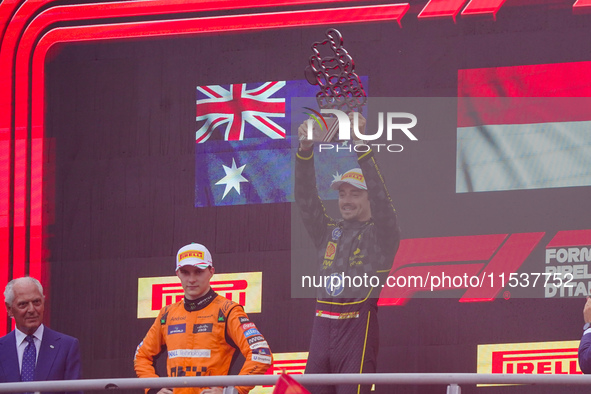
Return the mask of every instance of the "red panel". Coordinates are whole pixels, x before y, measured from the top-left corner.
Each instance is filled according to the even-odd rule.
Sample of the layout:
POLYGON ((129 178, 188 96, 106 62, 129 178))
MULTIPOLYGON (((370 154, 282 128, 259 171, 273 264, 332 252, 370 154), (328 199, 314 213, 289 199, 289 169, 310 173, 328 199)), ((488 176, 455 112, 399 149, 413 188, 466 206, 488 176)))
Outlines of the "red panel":
POLYGON ((559 231, 549 243, 548 242, 547 248, 570 247, 582 246, 586 246, 591 245, 591 230, 575 230, 571 231, 559 231))
POLYGON ((411 264, 429 264, 445 262, 476 261, 490 259, 501 243, 507 236, 507 234, 496 234, 492 235, 483 235, 429 238, 422 238, 402 240, 394 261, 391 273, 402 267, 411 264))
MULTIPOLYGON (((397 282, 392 282, 388 284, 382 289, 378 303, 379 306, 394 305, 403 305, 416 293, 420 291, 427 291, 434 295, 439 291, 463 289, 463 283, 454 282, 452 278, 456 279, 466 277, 478 276, 485 265, 484 263, 472 263, 470 264, 455 264, 416 266, 406 267, 398 270, 390 276, 404 278, 397 286, 392 284, 397 282), (422 278, 420 281, 414 282, 413 277, 418 277, 422 278)), ((485 290, 479 288, 476 290, 485 290)))
POLYGON ((447 18, 451 17, 455 23, 456 20, 456 16, 460 10, 463 5, 465 4, 466 0, 430 0, 418 15, 418 19, 437 18, 447 18))
POLYGON ((572 63, 561 63, 474 69, 458 70, 458 97, 562 97, 591 97, 591 84, 587 83, 584 84, 580 81, 587 81, 591 71, 591 62, 576 62, 572 63))
MULTIPOLYGON (((424 238, 402 240, 391 269, 389 276, 393 277, 413 275, 418 275, 426 279, 427 274, 440 276, 444 274, 453 276, 466 274, 472 276, 478 275, 485 265, 481 262, 490 259, 501 244, 507 238, 507 234, 424 238)), ((419 290, 417 287, 387 287, 382 288, 378 305, 403 305, 412 294, 419 290)), ((437 286, 439 291, 445 289, 437 286)))
POLYGON ((417 291, 426 291, 430 292, 453 289, 466 289, 459 302, 492 301, 503 287, 500 280, 493 281, 487 278, 498 278, 500 274, 508 278, 510 273, 516 272, 539 242, 545 232, 512 234, 508 239, 505 234, 414 239, 402 240, 389 276, 395 278, 400 277, 409 278, 410 285, 384 286, 377 305, 402 305, 417 291), (420 277, 422 285, 411 282, 410 277, 420 277), (456 284, 456 279, 465 279, 456 284), (450 282, 445 282, 444 277, 450 282))
POLYGON ((576 14, 584 14, 591 13, 591 0, 577 0, 573 5, 573 13, 576 14))
MULTIPOLYGON (((504 277, 508 277, 511 273, 516 272, 540 241, 545 234, 544 232, 538 232, 536 233, 526 233, 512 234, 499 250, 495 254, 486 267, 487 272, 493 272, 498 279, 499 274, 504 274, 504 277)), ((501 289, 501 287, 494 287, 483 287, 479 288, 471 287, 465 292, 459 302, 488 301, 493 300, 501 289)))
MULTIPOLYGON (((26 235, 23 220, 26 203, 22 198, 26 190, 26 177, 16 177, 16 190, 19 195, 18 205, 10 207, 10 197, 15 190, 11 190, 10 179, 12 160, 18 160, 14 165, 18 165, 21 170, 26 169, 26 155, 19 155, 13 159, 10 144, 12 137, 11 118, 13 106, 12 100, 13 74, 13 63, 16 50, 21 33, 28 21, 47 0, 6 0, 0 3, 0 140, 2 144, 0 152, 1 157, 0 170, 0 233, 0 259, 3 263, 0 267, 0 283, 4 284, 11 278, 24 275, 25 269, 24 263, 26 240, 26 235), (19 218, 20 225, 15 222, 13 245, 10 245, 9 232, 11 210, 19 218), (13 255, 13 273, 9 272, 9 252, 11 248, 18 248, 13 255), (20 258, 19 263, 14 264, 16 258, 20 258)), ((2 314, 0 321, 0 335, 5 331, 6 323, 6 315, 2 314)), ((20 145, 26 145, 25 141, 21 140, 20 145)))
MULTIPOLYGON (((22 261, 26 258, 25 254, 26 246, 26 222, 25 222, 27 206, 26 196, 27 170, 26 150, 27 143, 26 136, 15 139, 15 148, 14 167, 15 171, 14 178, 14 201, 13 210, 14 220, 13 261, 22 261)), ((13 278, 24 276, 25 272, 25 268, 24 263, 19 264, 13 263, 13 278)), ((21 135, 23 132, 23 128, 17 128, 21 135)))
POLYGON ((505 0, 471 0, 461 13, 462 16, 492 16, 493 19, 496 19, 496 15, 498 11, 501 7, 504 4, 505 0))
MULTIPOLYGON (((43 194, 44 189, 43 178, 43 150, 44 138, 33 138, 31 142, 31 176, 30 181, 31 185, 30 208, 30 220, 29 261, 34 263, 29 265, 29 275, 42 280, 42 263, 44 262, 43 229, 42 224, 52 224, 50 223, 42 223, 43 214, 42 210, 44 201, 43 194)), ((48 288, 48 282, 44 282, 48 288)))
POLYGON ((0 41, 1 43, 4 37, 5 29, 11 22, 10 21, 15 11, 23 0, 6 0, 0 3, 0 41))

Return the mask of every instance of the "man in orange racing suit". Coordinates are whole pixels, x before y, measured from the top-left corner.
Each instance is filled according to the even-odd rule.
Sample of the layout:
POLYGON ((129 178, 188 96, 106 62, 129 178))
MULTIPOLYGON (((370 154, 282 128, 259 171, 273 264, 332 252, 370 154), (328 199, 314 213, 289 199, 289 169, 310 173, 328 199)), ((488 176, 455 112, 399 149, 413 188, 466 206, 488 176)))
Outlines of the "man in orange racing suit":
MULTIPOLYGON (((227 375, 232 363, 238 355, 234 350, 239 349, 246 359, 239 374, 264 374, 272 363, 272 356, 268 344, 239 304, 231 301, 215 293, 210 286, 210 280, 214 273, 210 251, 204 246, 194 243, 185 246, 178 251, 176 262, 176 274, 180 278, 184 293, 184 299, 162 309, 144 339, 138 346, 134 360, 134 368, 139 378, 158 377, 153 366, 153 360, 165 347, 167 352, 167 366, 168 376, 194 376, 227 375)), ((162 388, 161 390, 151 389, 147 393, 172 394, 222 394, 223 387, 211 388, 162 388)), ((240 386, 236 388, 240 394, 247 394, 253 387, 240 386)))
MULTIPOLYGON (((354 168, 335 178, 330 187, 339 191, 338 205, 342 218, 334 219, 327 215, 317 192, 314 159, 313 141, 307 139, 307 129, 305 121, 298 130, 300 142, 295 164, 295 199, 300 209, 303 222, 317 249, 318 273, 321 278, 330 278, 326 286, 318 289, 317 302, 308 359, 305 373, 367 373, 376 372, 379 332, 377 317, 377 301, 381 287, 391 268, 400 240, 400 231, 397 224, 397 216, 390 197, 369 145, 358 146, 362 141, 354 141, 358 157, 359 168, 354 168), (349 283, 355 278, 376 278, 359 286, 349 283), (333 282, 333 278, 342 280, 333 282), (351 278, 348 283, 345 277, 351 278)), ((313 394, 339 394, 370 393, 371 385, 324 385, 309 388, 313 394)), ((358 113, 361 133, 365 130, 365 119, 358 113)))

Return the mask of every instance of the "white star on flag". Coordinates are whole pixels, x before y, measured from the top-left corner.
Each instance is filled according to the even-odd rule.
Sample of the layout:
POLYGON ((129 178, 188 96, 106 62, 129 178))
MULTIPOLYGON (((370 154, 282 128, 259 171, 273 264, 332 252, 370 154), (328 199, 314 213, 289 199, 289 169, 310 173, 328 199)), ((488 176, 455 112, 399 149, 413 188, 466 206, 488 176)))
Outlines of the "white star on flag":
POLYGON ((232 168, 222 165, 222 166, 226 174, 223 178, 218 181, 215 185, 225 185, 224 193, 222 199, 223 200, 227 194, 232 188, 235 189, 240 196, 240 182, 250 182, 241 175, 246 165, 247 164, 243 165, 237 169, 234 157, 232 163, 232 168))
POLYGON ((332 182, 340 181, 342 176, 342 175, 339 174, 337 170, 336 175, 331 175, 333 176, 333 180, 332 182))

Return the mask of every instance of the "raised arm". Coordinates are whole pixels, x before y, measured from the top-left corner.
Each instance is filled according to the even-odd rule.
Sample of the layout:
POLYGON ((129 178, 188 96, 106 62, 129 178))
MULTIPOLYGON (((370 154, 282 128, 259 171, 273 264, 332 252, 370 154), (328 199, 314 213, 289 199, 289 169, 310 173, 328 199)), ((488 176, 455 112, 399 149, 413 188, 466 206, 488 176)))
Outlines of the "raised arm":
POLYGON ((298 134, 300 141, 295 161, 295 183, 294 188, 295 200, 300 210, 304 224, 308 232, 316 247, 319 247, 327 224, 332 220, 326 213, 324 205, 318 195, 316 180, 316 175, 314 165, 314 142, 305 139, 306 133, 305 123, 301 124, 298 130, 298 134))

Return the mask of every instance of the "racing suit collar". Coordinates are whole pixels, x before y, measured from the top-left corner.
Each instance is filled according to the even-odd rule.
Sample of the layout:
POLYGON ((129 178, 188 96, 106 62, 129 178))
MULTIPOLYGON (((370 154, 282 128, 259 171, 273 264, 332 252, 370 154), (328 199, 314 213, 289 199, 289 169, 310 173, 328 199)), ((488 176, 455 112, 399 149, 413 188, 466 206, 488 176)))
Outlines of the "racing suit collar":
POLYGON ((356 229, 361 228, 368 224, 372 222, 372 221, 371 217, 369 221, 348 220, 341 219, 340 223, 338 224, 343 228, 356 229))
POLYGON ((194 300, 190 300, 185 297, 183 302, 185 310, 189 312, 201 310, 209 305, 217 295, 210 287, 210 290, 204 295, 194 300))

